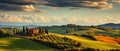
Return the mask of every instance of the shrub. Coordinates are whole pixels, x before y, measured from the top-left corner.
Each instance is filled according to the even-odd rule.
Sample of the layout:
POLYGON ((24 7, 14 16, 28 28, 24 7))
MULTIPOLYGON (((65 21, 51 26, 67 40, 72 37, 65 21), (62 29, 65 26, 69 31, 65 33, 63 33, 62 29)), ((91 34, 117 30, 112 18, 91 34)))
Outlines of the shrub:
POLYGON ((89 38, 93 40, 97 40, 95 36, 94 35, 86 34, 82 34, 81 36, 89 38))

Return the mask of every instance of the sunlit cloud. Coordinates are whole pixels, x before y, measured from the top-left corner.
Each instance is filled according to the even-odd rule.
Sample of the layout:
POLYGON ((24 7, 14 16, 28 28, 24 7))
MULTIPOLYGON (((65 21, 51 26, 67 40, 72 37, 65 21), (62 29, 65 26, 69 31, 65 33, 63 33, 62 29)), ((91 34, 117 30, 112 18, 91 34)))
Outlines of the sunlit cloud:
POLYGON ((120 0, 112 0, 112 1, 117 3, 120 4, 120 0))
POLYGON ((107 16, 99 18, 97 17, 91 18, 83 17, 85 18, 73 17, 55 17, 57 16, 50 17, 46 17, 39 15, 28 16, 30 15, 22 16, 23 15, 15 16, 14 16, 6 14, 4 15, 0 15, 0 22, 10 22, 15 23, 13 22, 20 23, 20 22, 27 23, 49 23, 54 24, 52 23, 66 24, 70 23, 79 24, 83 23, 88 24, 97 24, 110 23, 120 23, 120 19, 119 21, 120 17, 113 17, 107 16))
POLYGON ((56 10, 59 8, 57 7, 52 7, 49 9, 56 10))

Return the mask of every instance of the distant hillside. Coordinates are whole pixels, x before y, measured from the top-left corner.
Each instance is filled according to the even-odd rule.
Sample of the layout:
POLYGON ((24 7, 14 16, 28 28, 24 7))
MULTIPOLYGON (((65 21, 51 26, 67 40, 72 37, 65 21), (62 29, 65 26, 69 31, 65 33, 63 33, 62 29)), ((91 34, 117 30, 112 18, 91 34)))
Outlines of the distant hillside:
POLYGON ((103 24, 98 26, 102 26, 114 28, 120 28, 120 24, 110 23, 106 23, 108 24, 103 24))

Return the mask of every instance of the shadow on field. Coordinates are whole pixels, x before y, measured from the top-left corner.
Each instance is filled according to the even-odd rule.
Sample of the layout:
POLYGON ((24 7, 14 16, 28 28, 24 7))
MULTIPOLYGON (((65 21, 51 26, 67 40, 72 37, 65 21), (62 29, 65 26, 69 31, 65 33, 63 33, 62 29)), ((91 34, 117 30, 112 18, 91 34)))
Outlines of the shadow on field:
MULTIPOLYGON (((52 48, 49 47, 47 47, 37 43, 30 40, 23 39, 19 38, 14 38, 11 37, 7 38, 0 40, 0 49, 11 50, 50 50, 52 48), (6 40, 7 39, 9 40, 6 40)), ((54 49, 52 49, 52 50, 53 50, 54 49)))

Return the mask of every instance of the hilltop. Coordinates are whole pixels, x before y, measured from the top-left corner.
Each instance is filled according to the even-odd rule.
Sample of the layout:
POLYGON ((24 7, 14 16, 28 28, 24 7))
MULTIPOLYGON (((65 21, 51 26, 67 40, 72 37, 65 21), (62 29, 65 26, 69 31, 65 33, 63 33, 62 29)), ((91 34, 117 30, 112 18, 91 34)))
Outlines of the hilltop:
POLYGON ((120 24, 112 23, 105 23, 107 24, 102 24, 97 26, 102 26, 114 28, 120 28, 120 24))

